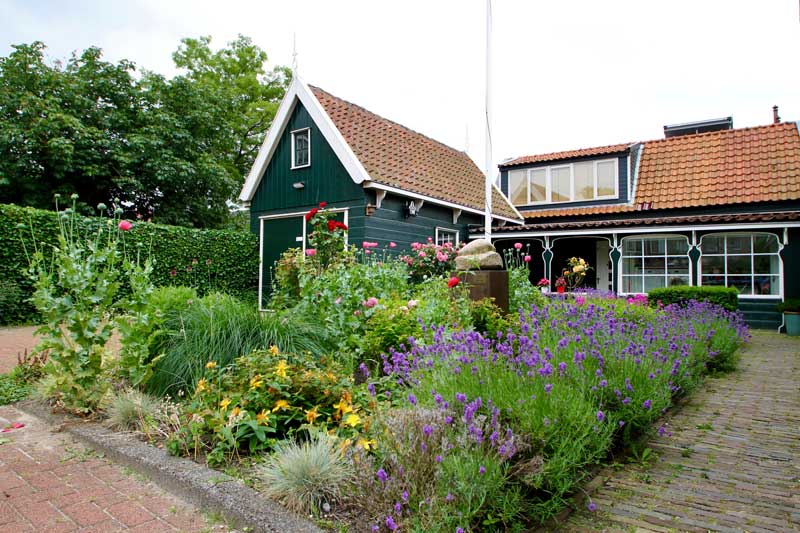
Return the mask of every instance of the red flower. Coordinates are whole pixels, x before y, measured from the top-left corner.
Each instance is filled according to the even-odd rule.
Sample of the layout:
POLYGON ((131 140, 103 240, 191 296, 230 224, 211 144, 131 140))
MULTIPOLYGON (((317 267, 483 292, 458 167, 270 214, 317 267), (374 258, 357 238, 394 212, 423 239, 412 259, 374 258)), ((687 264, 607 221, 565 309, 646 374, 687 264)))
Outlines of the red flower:
POLYGON ((337 222, 337 226, 338 228, 346 231, 348 230, 348 226, 346 224, 339 222, 337 222))
POLYGON ((328 230, 328 231, 333 232, 336 228, 337 230, 337 221, 333 220, 328 220, 327 224, 328 230))
POLYGON ((132 223, 126 220, 121 220, 118 225, 118 228, 123 231, 129 231, 132 227, 132 223))
POLYGON ((319 203, 319 208, 325 208, 327 206, 327 202, 325 201, 323 201, 319 203))
POLYGON ((454 276, 449 279, 447 283, 448 287, 452 289, 453 288, 457 286, 460 282, 459 278, 454 276))
POLYGON ((308 221, 312 218, 318 213, 318 209, 316 208, 312 208, 305 216, 305 220, 308 221))

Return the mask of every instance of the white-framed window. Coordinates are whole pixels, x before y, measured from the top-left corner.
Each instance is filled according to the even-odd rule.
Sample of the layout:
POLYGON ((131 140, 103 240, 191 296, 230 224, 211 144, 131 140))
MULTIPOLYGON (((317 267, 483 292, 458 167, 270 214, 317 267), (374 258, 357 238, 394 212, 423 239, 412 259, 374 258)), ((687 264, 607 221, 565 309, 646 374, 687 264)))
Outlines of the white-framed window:
POLYGON ((435 241, 437 245, 441 246, 447 243, 451 243, 454 247, 458 245, 459 241, 459 231, 445 228, 437 227, 435 231, 435 241))
POLYGON ((690 272, 690 263, 688 238, 681 236, 651 236, 637 237, 625 237, 622 242, 621 293, 629 294, 646 293, 653 289, 677 285, 690 285, 691 281, 690 272))
POLYGON ((559 203, 618 198, 618 159, 607 159, 605 160, 587 161, 552 166, 513 170, 508 171, 509 197, 514 205, 531 205, 551 203, 559 203))
POLYGON ((744 296, 755 296, 778 297, 781 293, 781 271, 780 246, 776 235, 768 233, 721 233, 704 235, 700 243, 701 258, 700 263, 700 284, 734 287, 744 296))
POLYGON ((309 167, 311 163, 310 142, 310 128, 296 130, 291 132, 291 140, 292 168, 293 169, 309 167))

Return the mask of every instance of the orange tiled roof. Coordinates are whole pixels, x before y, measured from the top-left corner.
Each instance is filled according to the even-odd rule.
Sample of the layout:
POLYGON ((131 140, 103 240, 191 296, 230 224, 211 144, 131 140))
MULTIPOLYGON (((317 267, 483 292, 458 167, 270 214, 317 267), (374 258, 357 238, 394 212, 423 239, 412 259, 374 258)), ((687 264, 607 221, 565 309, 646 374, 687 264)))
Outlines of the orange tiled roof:
POLYGON ((602 155, 623 152, 629 149, 631 143, 623 143, 605 146, 572 150, 535 155, 522 156, 498 165, 502 168, 519 165, 558 160, 578 158, 578 157, 602 155))
MULTIPOLYGON (((371 112, 361 107, 336 97, 317 87, 310 87, 314 94, 374 182, 480 210, 484 209, 485 180, 484 175, 466 153, 459 151, 371 112)), ((512 219, 519 218, 509 201, 498 191, 494 189, 493 202, 493 214, 512 219)))
POLYGON ((672 209, 793 200, 800 200, 800 136, 796 122, 769 125, 673 137, 644 143, 637 180, 635 196, 629 204, 608 205, 531 210, 522 213, 526 219, 552 217, 589 215, 635 211, 640 204, 649 204, 649 209, 672 209))

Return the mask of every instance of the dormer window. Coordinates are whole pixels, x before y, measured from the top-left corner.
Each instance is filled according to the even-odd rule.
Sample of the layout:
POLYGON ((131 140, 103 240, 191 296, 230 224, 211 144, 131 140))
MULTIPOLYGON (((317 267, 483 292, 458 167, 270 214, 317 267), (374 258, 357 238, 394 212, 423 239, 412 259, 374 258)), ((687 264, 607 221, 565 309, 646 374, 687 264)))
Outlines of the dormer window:
POLYGON ((529 205, 585 201, 604 199, 616 199, 618 195, 618 166, 616 159, 588 161, 508 171, 509 197, 514 205, 529 205))
POLYGON ((310 131, 309 127, 304 129, 296 130, 291 132, 292 169, 302 168, 310 166, 310 131))

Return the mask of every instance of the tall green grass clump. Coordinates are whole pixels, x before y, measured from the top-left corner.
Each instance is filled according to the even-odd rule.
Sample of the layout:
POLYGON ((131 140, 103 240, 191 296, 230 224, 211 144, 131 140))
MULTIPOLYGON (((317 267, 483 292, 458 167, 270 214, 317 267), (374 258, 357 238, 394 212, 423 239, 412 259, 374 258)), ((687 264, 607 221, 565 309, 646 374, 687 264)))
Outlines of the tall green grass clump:
POLYGON ((249 304, 244 303, 229 295, 214 293, 198 299, 187 299, 184 307, 168 300, 169 309, 164 311, 164 319, 158 339, 152 349, 155 354, 163 356, 154 368, 154 373, 146 388, 154 394, 171 395, 191 389, 204 373, 206 362, 213 361, 222 366, 227 366, 236 358, 258 349, 266 349, 275 344, 282 352, 309 353, 320 356, 325 350, 325 331, 322 326, 299 314, 288 311, 261 313, 249 304))

